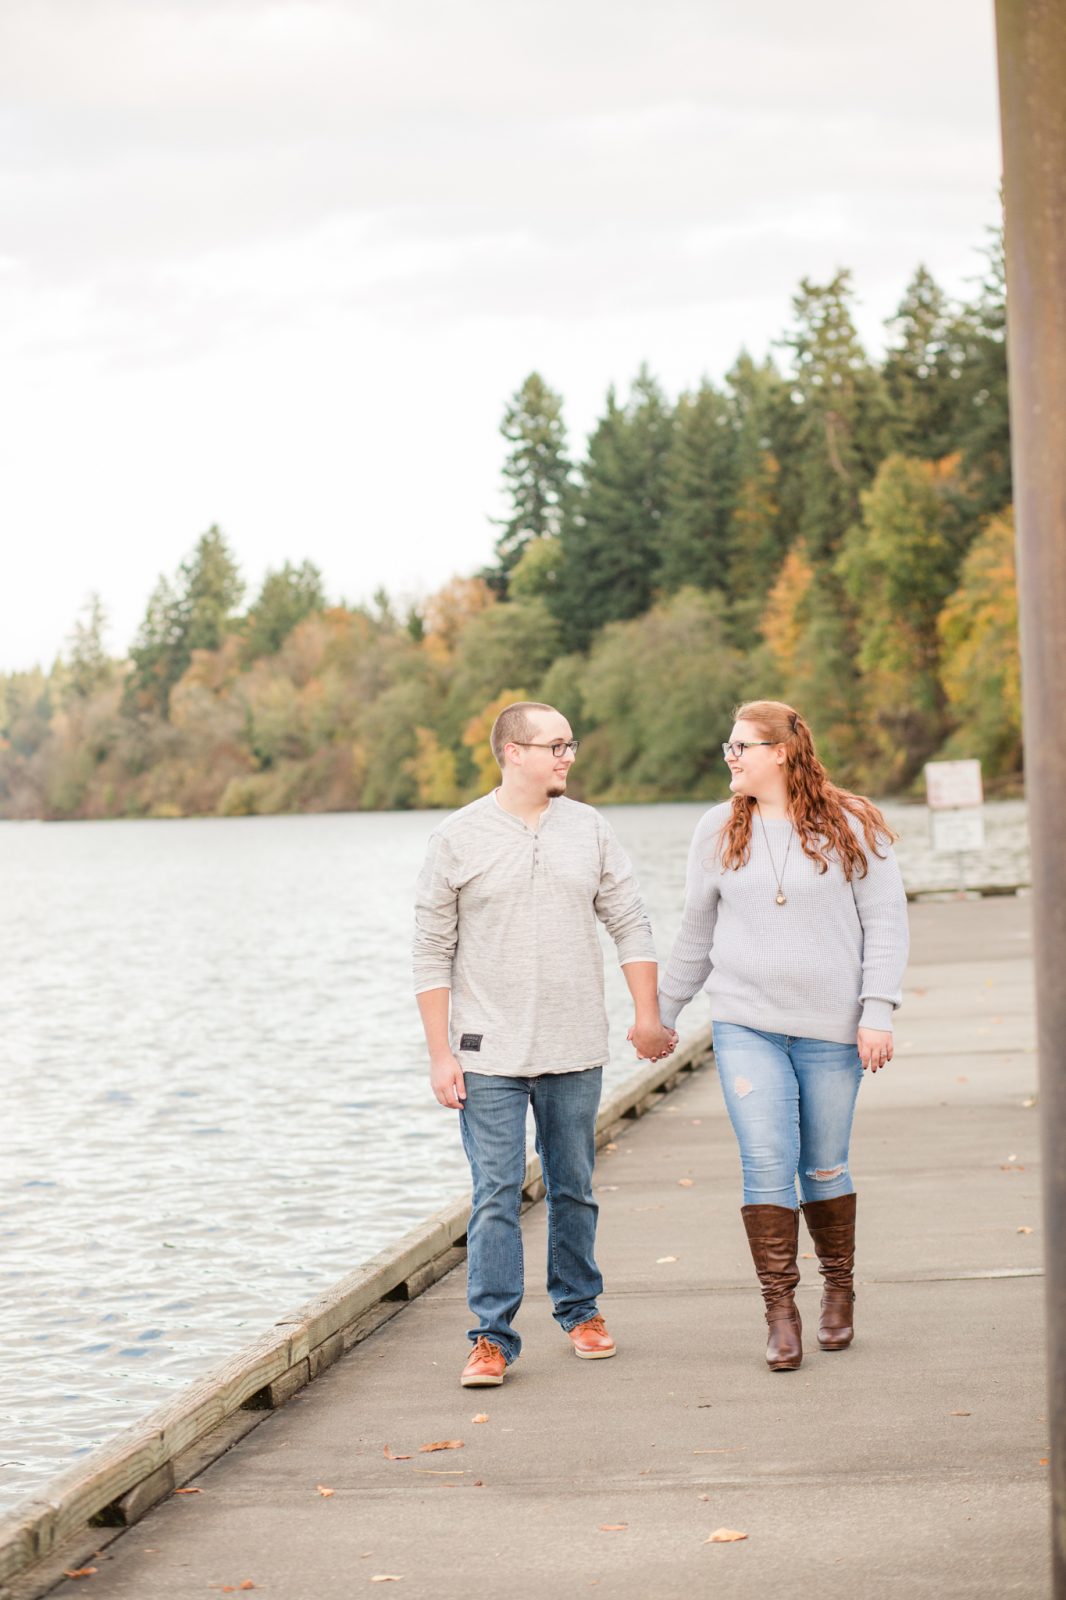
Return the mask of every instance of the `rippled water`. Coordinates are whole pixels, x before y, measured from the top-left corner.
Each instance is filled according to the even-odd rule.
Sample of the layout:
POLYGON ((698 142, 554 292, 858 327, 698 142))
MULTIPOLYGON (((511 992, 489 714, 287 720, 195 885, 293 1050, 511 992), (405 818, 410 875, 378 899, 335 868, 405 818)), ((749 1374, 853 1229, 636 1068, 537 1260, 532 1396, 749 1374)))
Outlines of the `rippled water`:
MULTIPOLYGON (((12 1503, 381 1248, 467 1186, 455 1120, 429 1097, 421 1033, 409 985, 410 894, 434 815, 410 813, 183 821, 0 825, 3 948, 0 963, 0 1053, 5 1119, 0 1182, 0 1429, 0 1506, 12 1503)), ((611 808, 611 819, 638 867, 663 957, 678 923, 686 850, 701 805, 611 808)), ((1023 803, 987 807, 989 851, 967 867, 969 882, 1029 881, 1023 803)), ((957 865, 930 855, 924 809, 892 807, 905 874, 914 886, 954 885, 957 865)), ((636 1067, 624 1038, 629 999, 616 965, 607 961, 614 1055, 606 1081, 616 1086, 636 1067)), ((699 1001, 685 1014, 694 1028, 705 1018, 699 1001)))

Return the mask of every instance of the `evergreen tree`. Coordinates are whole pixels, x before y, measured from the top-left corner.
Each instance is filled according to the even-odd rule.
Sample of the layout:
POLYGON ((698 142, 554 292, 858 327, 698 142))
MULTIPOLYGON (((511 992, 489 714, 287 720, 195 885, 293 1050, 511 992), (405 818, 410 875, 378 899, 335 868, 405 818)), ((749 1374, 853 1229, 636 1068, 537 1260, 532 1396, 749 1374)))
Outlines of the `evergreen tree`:
POLYGON ((975 523, 1010 505, 1012 496, 1006 338, 1006 274, 1002 231, 997 229, 987 250, 987 270, 976 302, 963 310, 952 331, 960 349, 959 401, 954 448, 961 452, 964 508, 975 523))
POLYGON ((886 324, 892 339, 882 368, 891 414, 891 430, 896 450, 909 457, 938 460, 953 450, 953 428, 959 400, 960 356, 957 339, 953 337, 953 317, 948 300, 926 268, 919 265, 894 316, 886 324))
POLYGON ((655 379, 642 367, 625 407, 619 407, 612 389, 607 396, 607 410, 591 436, 574 513, 564 522, 560 544, 561 562, 548 601, 564 628, 568 646, 584 649, 597 629, 609 621, 637 616, 649 607, 655 590, 660 556, 660 529, 666 498, 666 463, 672 435, 672 414, 655 379))
POLYGON ((883 452, 886 410, 880 376, 866 358, 851 315, 852 292, 849 272, 841 270, 827 285, 817 285, 804 278, 793 301, 795 326, 784 342, 794 355, 793 401, 799 408, 796 445, 799 488, 802 498, 797 529, 815 560, 832 554, 859 513, 859 493, 870 481, 883 452))
POLYGON ((784 431, 790 421, 787 388, 770 360, 758 365, 744 352, 727 378, 732 428, 734 490, 729 522, 729 590, 732 603, 734 632, 739 641, 758 625, 761 611, 778 575, 793 529, 781 508, 782 453, 788 460, 790 442, 784 431))
POLYGON ((130 710, 153 711, 168 716, 170 692, 189 665, 193 650, 216 650, 221 643, 230 617, 243 592, 236 563, 220 530, 213 525, 200 539, 189 557, 182 563, 173 582, 161 575, 149 600, 148 607, 130 652, 133 670, 127 682, 126 705, 130 710))
POLYGON ((502 471, 512 506, 495 546, 500 569, 505 578, 519 561, 527 545, 535 539, 559 535, 571 486, 561 397, 551 390, 538 373, 532 372, 507 405, 500 431, 511 447, 502 471))
POLYGON ((261 657, 275 654, 296 625, 313 612, 323 609, 325 602, 321 573, 315 565, 305 560, 298 568, 287 561, 279 571, 268 571, 248 617, 241 649, 241 662, 247 664, 261 657))
POLYGON ((99 593, 93 592, 89 596, 67 639, 68 652, 65 663, 66 692, 68 697, 85 700, 110 681, 115 669, 107 654, 105 643, 107 618, 99 593))
POLYGON ((726 398, 705 381, 694 395, 683 394, 676 409, 673 437, 666 463, 666 494, 661 531, 661 582, 669 593, 691 585, 703 590, 726 590, 729 583, 730 521, 734 497, 734 438, 730 409, 726 398))

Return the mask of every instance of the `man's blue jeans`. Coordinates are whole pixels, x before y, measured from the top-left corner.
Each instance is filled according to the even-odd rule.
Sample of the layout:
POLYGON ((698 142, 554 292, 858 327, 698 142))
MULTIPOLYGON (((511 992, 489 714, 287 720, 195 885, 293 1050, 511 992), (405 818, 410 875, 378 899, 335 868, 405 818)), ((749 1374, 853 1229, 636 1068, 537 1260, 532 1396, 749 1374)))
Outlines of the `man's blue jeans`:
POLYGON ((830 1199, 854 1192, 848 1165, 850 1138, 856 1100, 863 1074, 856 1046, 757 1030, 730 1023, 714 1022, 713 1037, 716 1064, 731 1121, 741 1149, 744 1204, 796 1207, 796 1177, 803 1201, 830 1199))
POLYGON ((496 1343, 510 1363, 519 1355, 522 1341, 512 1325, 522 1301, 524 1286, 523 1248, 519 1218, 526 1161, 525 1131, 527 1108, 532 1106, 545 1184, 548 1221, 548 1288, 556 1320, 566 1331, 595 1316, 603 1282, 593 1255, 598 1208, 592 1194, 596 1120, 602 1084, 602 1068, 519 1078, 465 1072, 466 1099, 460 1115, 463 1142, 473 1177, 472 1211, 467 1233, 468 1303, 478 1325, 469 1332, 472 1342, 482 1335, 496 1343))

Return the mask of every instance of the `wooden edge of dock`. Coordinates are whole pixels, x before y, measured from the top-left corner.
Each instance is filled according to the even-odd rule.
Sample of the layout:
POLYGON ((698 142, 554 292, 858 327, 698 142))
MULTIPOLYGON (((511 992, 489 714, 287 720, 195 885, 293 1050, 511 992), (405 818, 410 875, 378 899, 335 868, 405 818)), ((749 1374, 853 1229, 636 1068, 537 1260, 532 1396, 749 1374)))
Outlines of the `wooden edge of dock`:
MULTIPOLYGON (((84 1568, 101 1549, 161 1500, 184 1485, 294 1394, 463 1260, 470 1205, 465 1198, 443 1208, 383 1252, 277 1322, 262 1335, 93 1453, 88 1460, 52 1479, 44 1491, 21 1502, 0 1519, 0 1600, 30 1600, 58 1583, 66 1571, 84 1568)), ((602 1107, 597 1120, 596 1146, 604 1145, 652 1108, 691 1073, 711 1062, 711 1030, 707 1026, 664 1062, 649 1064, 621 1087, 602 1107)), ((527 1166, 522 1195, 527 1206, 541 1201, 545 1192, 539 1159, 532 1156, 527 1166)))

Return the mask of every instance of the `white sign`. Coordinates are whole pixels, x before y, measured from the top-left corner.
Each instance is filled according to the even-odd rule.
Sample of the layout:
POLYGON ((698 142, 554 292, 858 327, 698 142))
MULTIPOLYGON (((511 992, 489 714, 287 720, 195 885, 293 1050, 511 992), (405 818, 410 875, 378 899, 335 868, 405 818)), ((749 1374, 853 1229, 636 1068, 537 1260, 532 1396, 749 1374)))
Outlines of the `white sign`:
POLYGON ((969 808, 950 811, 930 811, 933 850, 937 852, 959 854, 983 851, 985 844, 983 810, 979 808, 969 808))
POLYGON ((981 806, 983 802, 981 764, 979 760, 956 761, 927 763, 925 769, 927 804, 931 810, 981 806))

